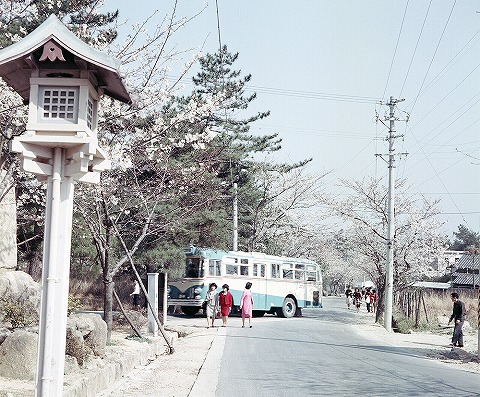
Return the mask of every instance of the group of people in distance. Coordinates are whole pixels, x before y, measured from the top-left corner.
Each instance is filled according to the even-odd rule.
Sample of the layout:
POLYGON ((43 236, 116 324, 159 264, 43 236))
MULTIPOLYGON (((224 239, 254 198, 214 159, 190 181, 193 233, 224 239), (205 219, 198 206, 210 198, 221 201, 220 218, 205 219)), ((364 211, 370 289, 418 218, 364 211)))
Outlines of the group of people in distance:
POLYGON ((358 313, 363 302, 365 302, 368 313, 375 313, 376 311, 378 299, 378 295, 376 292, 376 290, 370 287, 364 288, 356 288, 352 291, 352 289, 348 285, 345 292, 347 308, 350 309, 353 304, 357 313, 358 313))
MULTIPOLYGON (((230 315, 233 305, 233 298, 229 290, 229 285, 223 284, 221 293, 217 292, 217 287, 216 283, 211 283, 209 286, 204 305, 207 319, 207 328, 214 327, 214 322, 215 318, 221 316, 222 318, 222 327, 226 327, 229 315, 230 315)), ((254 301, 251 290, 252 284, 251 282, 247 282, 239 303, 242 316, 242 327, 245 327, 245 319, 248 318, 248 324, 251 329, 252 327, 251 322, 253 306, 254 301)))
MULTIPOLYGON (((455 292, 451 293, 451 297, 453 304, 453 309, 448 324, 449 325, 454 321, 454 327, 451 344, 449 345, 453 348, 457 347, 464 348, 463 328, 462 330, 466 314, 465 304, 459 300, 459 294, 455 292)), ((358 313, 363 302, 366 303, 367 312, 375 313, 377 308, 378 296, 375 289, 369 288, 363 289, 356 288, 352 291, 348 285, 345 292, 346 298, 346 302, 348 309, 353 305, 358 313)))

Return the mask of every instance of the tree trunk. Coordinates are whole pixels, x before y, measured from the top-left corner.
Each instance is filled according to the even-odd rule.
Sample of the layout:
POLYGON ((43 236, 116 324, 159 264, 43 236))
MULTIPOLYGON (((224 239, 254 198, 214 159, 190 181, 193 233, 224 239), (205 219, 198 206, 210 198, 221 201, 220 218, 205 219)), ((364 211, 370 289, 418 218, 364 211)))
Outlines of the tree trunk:
POLYGON ((385 280, 383 277, 376 280, 377 292, 379 300, 377 306, 376 314, 375 318, 375 322, 380 322, 380 320, 383 316, 385 308, 384 304, 385 284, 385 280))
POLYGON ((107 272, 106 276, 104 273, 104 320, 107 325, 107 344, 109 344, 111 339, 112 328, 113 322, 113 299, 114 283, 112 278, 107 272))

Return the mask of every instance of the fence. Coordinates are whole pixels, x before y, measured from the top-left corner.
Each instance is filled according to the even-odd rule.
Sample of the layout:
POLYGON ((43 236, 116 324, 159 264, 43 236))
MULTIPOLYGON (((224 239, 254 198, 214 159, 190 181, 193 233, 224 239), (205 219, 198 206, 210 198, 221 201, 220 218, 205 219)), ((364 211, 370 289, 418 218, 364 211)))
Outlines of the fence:
MULTIPOLYGON (((447 313, 450 315, 452 306, 448 304, 452 292, 458 292, 462 301, 475 302, 478 298, 478 290, 468 289, 457 289, 439 290, 423 288, 412 288, 394 294, 394 301, 396 305, 407 319, 415 321, 415 327, 418 327, 423 318, 428 324, 437 320, 437 316, 441 313, 447 313)), ((467 310, 472 304, 467 304, 467 310)), ((475 312, 475 318, 477 313, 475 312)))

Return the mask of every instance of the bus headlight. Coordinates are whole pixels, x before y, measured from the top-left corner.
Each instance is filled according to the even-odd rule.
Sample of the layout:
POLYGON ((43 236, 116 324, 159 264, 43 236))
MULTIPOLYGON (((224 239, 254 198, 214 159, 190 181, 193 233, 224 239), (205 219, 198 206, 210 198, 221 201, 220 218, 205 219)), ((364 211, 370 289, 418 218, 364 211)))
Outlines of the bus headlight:
POLYGON ((194 289, 194 293, 196 294, 200 294, 202 291, 202 289, 198 287, 194 289))

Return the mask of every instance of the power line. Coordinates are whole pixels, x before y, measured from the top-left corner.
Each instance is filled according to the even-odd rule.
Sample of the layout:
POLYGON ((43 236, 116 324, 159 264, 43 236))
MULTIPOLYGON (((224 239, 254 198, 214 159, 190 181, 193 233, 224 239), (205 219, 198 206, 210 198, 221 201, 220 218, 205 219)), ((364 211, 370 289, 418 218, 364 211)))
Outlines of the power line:
POLYGON ((427 11, 425 15, 420 33, 418 38, 416 44, 406 75, 400 92, 399 97, 401 97, 402 93, 408 77, 415 56, 425 25, 429 13, 430 7, 431 5, 433 0, 430 0, 430 2, 427 11))
MULTIPOLYGON (((245 91, 261 93, 271 95, 275 95, 307 98, 312 99, 326 100, 343 102, 362 103, 376 103, 380 102, 381 98, 363 96, 347 95, 309 91, 295 90, 283 88, 274 88, 261 86, 247 85, 245 87, 245 91)), ((167 80, 176 82, 180 81, 184 84, 191 84, 191 80, 184 78, 180 79, 172 75, 167 76, 167 80)))
POLYGON ((439 47, 442 40, 447 27, 454 9, 456 4, 456 0, 455 0, 453 5, 452 6, 450 13, 443 29, 440 37, 431 60, 426 72, 418 93, 414 100, 410 113, 412 112, 420 95, 422 91, 422 89, 427 77, 435 58, 439 47))
MULTIPOLYGON (((428 91, 430 88, 440 77, 441 76, 460 60, 461 56, 460 55, 462 52, 472 41, 480 32, 480 30, 478 30, 472 37, 471 39, 467 41, 467 42, 444 67, 426 86, 419 95, 423 95, 426 91, 428 91)), ((465 53, 469 51, 480 39, 480 36, 465 52, 465 53)))
POLYGON ((397 39, 397 40, 392 60, 388 74, 387 79, 382 97, 382 102, 385 98, 385 95, 388 85, 390 77, 397 51, 402 31, 409 3, 409 0, 407 0, 407 1, 404 12, 400 29, 397 39))

